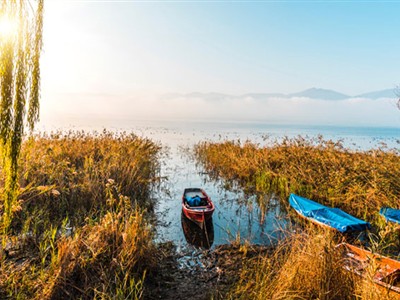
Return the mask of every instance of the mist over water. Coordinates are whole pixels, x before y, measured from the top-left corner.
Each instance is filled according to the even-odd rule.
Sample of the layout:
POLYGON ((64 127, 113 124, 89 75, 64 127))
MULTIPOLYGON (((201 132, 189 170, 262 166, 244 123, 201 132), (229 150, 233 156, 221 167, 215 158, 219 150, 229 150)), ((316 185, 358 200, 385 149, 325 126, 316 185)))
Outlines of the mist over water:
MULTIPOLYGON (((400 135, 400 121, 398 126, 356 126, 324 125, 276 124, 265 122, 226 121, 220 120, 202 121, 187 119, 138 119, 130 117, 118 117, 89 115, 83 118, 79 116, 64 115, 46 119, 42 119, 37 127, 37 131, 75 130, 96 131, 108 130, 117 132, 122 131, 133 132, 137 135, 150 138, 169 146, 178 144, 191 146, 200 141, 237 140, 244 141, 248 140, 263 145, 276 140, 278 141, 284 137, 295 137, 300 135, 304 137, 314 138, 321 135, 325 138, 343 142, 344 146, 354 149, 366 150, 380 146, 384 142, 389 149, 399 147, 400 135)), ((396 112, 400 119, 400 112, 396 112)))
POLYGON ((241 122, 251 123, 253 122, 279 125, 292 124, 302 125, 339 126, 400 127, 400 113, 396 105, 396 98, 380 98, 376 99, 362 98, 352 98, 337 100, 327 100, 304 97, 280 97, 261 94, 252 94, 240 96, 234 96, 212 93, 194 93, 185 95, 175 94, 161 96, 137 95, 124 95, 100 94, 81 94, 77 95, 65 94, 57 95, 58 101, 47 102, 43 99, 45 109, 42 113, 42 118, 46 124, 61 119, 90 119, 94 121, 112 119, 115 126, 120 126, 119 120, 180 120, 202 122, 226 122, 230 123, 241 122))

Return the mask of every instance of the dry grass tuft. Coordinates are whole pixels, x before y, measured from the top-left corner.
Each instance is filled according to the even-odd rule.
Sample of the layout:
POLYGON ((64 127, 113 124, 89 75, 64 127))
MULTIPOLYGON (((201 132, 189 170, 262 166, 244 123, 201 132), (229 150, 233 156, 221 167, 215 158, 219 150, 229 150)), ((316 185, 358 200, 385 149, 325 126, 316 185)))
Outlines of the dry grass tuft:
POLYGON ((139 299, 143 291, 143 280, 147 271, 152 269, 155 263, 153 254, 155 250, 152 240, 150 228, 144 219, 144 215, 138 208, 131 210, 128 199, 121 195, 118 211, 109 212, 103 216, 97 224, 91 225, 86 225, 73 237, 61 239, 58 244, 58 252, 54 261, 50 266, 49 280, 37 296, 38 299, 60 299, 80 297, 87 299, 99 298, 104 299, 139 299))
POLYGON ((106 186, 110 178, 114 181, 122 194, 137 202, 139 206, 152 210, 153 203, 149 199, 150 190, 158 175, 160 147, 149 140, 139 138, 133 134, 116 134, 104 131, 103 133, 87 134, 83 132, 59 132, 48 135, 39 135, 28 140, 23 146, 20 166, 21 190, 19 198, 19 208, 15 215, 13 225, 14 233, 23 230, 40 234, 43 228, 47 227, 46 220, 51 224, 60 224, 67 217, 69 226, 82 226, 89 215, 93 218, 99 217, 104 212, 106 205, 106 186))
POLYGON ((14 298, 33 299, 139 299, 143 292, 143 281, 147 271, 151 271, 155 263, 154 258, 155 247, 152 242, 150 227, 146 222, 142 211, 138 208, 131 209, 126 197, 120 196, 120 210, 107 212, 97 223, 84 225, 75 235, 67 237, 63 236, 56 241, 54 247, 50 247, 45 262, 36 257, 22 262, 2 260, 0 278, 3 295, 14 298))
POLYGON ((21 163, 20 199, 16 208, 12 225, 12 236, 1 236, 5 248, 1 248, 0 269, 0 298, 25 299, 140 299, 143 292, 145 276, 153 271, 155 246, 152 241, 152 231, 148 221, 153 205, 150 195, 152 186, 158 181, 160 147, 149 140, 139 138, 132 134, 114 134, 106 132, 91 135, 80 132, 71 132, 37 136, 25 142, 22 152, 21 163))
POLYGON ((344 267, 344 263, 340 251, 336 248, 337 238, 332 231, 311 226, 301 233, 293 233, 285 240, 281 242, 273 253, 266 255, 260 255, 254 259, 247 260, 240 276, 240 280, 236 285, 229 296, 232 299, 288 299, 353 300, 358 299, 367 300, 378 299, 382 300, 399 299, 398 295, 374 284, 372 280, 372 274, 374 274, 374 266, 370 266, 370 278, 364 279, 349 272, 344 267))

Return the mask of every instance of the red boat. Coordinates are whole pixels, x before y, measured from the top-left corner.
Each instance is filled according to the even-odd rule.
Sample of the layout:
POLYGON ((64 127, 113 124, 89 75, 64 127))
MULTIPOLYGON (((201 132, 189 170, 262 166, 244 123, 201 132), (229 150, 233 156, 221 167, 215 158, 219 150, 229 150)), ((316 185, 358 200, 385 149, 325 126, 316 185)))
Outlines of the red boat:
POLYGON ((400 293, 400 261, 383 256, 346 243, 337 244, 337 248, 342 250, 342 254, 344 259, 344 268, 364 278, 371 278, 373 282, 381 286, 390 291, 400 293))
POLYGON ((203 189, 197 188, 185 188, 182 198, 182 210, 185 216, 192 221, 196 223, 202 228, 207 220, 211 219, 213 213, 215 209, 214 205, 210 198, 203 189))

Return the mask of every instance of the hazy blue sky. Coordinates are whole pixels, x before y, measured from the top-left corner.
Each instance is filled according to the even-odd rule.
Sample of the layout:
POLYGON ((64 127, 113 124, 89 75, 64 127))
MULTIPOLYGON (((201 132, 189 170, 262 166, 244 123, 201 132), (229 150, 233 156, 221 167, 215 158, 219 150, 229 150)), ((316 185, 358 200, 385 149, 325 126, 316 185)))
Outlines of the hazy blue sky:
POLYGON ((170 1, 46 1, 43 65, 43 100, 49 107, 56 106, 67 99, 74 105, 78 104, 87 109, 100 101, 106 110, 114 100, 121 104, 130 99, 151 93, 184 92, 218 92, 236 94, 252 92, 278 92, 289 93, 313 87, 329 88, 353 95, 380 89, 393 88, 400 83, 400 42, 398 38, 400 26, 400 2, 386 1, 262 1, 256 2, 170 1))

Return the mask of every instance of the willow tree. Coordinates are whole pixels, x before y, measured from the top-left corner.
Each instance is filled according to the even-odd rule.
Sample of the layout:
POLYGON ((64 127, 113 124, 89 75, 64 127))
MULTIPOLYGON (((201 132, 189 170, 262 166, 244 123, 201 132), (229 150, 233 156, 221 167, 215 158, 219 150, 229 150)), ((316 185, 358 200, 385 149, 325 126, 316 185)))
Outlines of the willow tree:
POLYGON ((32 131, 39 117, 40 79, 40 68, 39 64, 42 47, 43 7, 43 0, 0 0, 0 114, 1 118, 0 125, 0 145, 4 178, 4 186, 1 205, 2 217, 1 227, 5 233, 9 229, 16 204, 18 189, 18 160, 25 131, 32 131))

